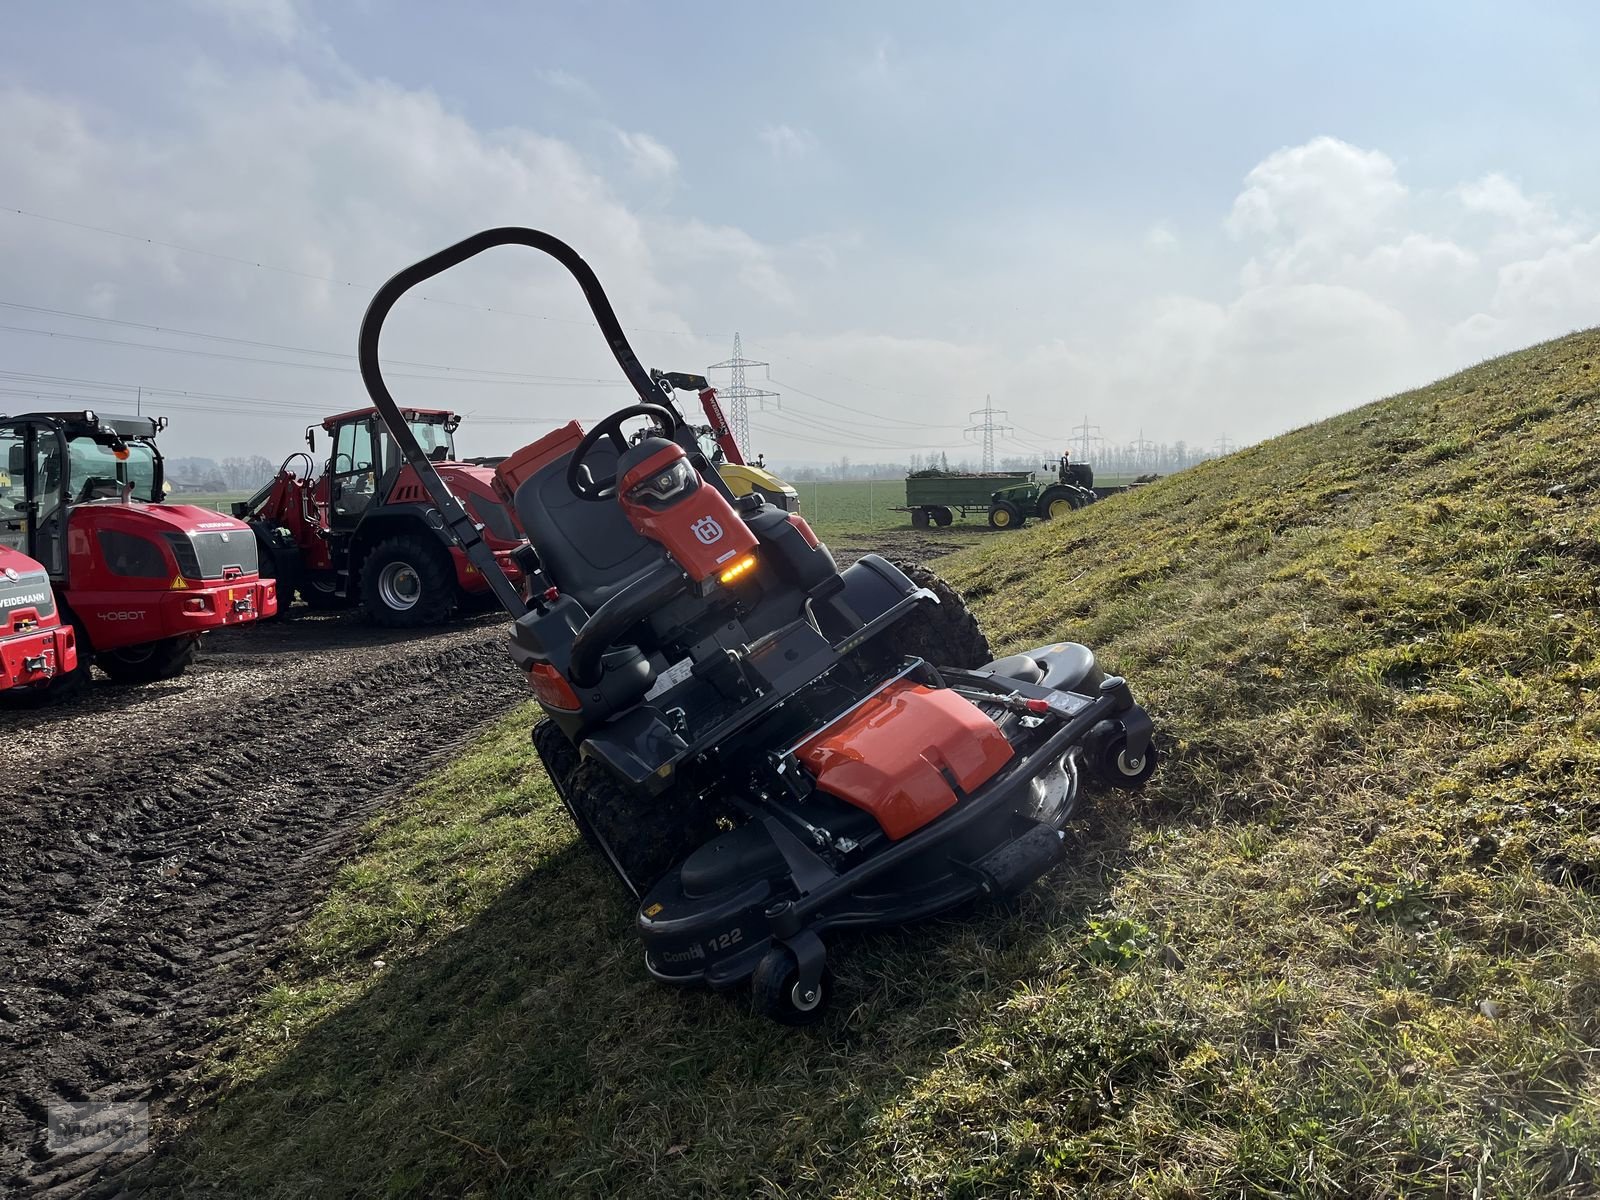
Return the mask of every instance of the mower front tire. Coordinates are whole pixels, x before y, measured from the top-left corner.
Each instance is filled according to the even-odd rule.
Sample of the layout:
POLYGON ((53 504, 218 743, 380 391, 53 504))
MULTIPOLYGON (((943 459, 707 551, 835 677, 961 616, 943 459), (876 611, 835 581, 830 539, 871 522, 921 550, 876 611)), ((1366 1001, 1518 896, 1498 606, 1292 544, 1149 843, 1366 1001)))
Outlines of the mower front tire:
POLYGON ((1139 790, 1153 774, 1159 761, 1159 756, 1154 744, 1147 745, 1142 756, 1133 759, 1129 755, 1126 740, 1120 736, 1110 740, 1098 750, 1093 764, 1097 775, 1103 783, 1110 787, 1130 792, 1139 790))
POLYGON ((761 958, 752 977, 752 988, 756 1012, 778 1023, 796 1027, 816 1024, 821 1020, 832 997, 833 979, 830 971, 824 967, 821 979, 812 991, 805 993, 800 990, 798 964, 793 953, 786 946, 774 945, 761 958))
POLYGON ((896 559, 893 564, 919 587, 932 591, 939 600, 938 606, 923 604, 874 640, 898 656, 916 656, 938 665, 975 670, 994 659, 987 639, 960 594, 936 573, 916 563, 896 559))
POLYGON ((361 585, 364 608, 374 621, 389 628, 414 628, 441 624, 449 618, 456 604, 456 581, 448 553, 435 538, 402 534, 380 542, 365 559, 361 572, 361 585))
POLYGON ((97 653, 93 661, 116 682, 126 684, 140 684, 175 678, 183 674, 198 656, 199 636, 187 635, 97 653))

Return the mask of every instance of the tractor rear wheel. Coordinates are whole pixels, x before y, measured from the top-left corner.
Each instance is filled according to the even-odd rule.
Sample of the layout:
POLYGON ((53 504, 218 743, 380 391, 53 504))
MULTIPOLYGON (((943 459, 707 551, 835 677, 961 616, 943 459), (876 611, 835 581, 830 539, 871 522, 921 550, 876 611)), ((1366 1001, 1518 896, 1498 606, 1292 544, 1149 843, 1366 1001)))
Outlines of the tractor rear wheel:
POLYGON ((1025 518, 1019 507, 1009 500, 999 500, 992 503, 988 511, 988 522, 992 528, 1003 530, 1019 528, 1024 524, 1025 518))
POLYGON ((673 791, 656 797, 639 796, 624 789, 602 765, 591 761, 582 762, 570 777, 564 798, 586 840, 603 854, 614 873, 637 898, 644 895, 668 870, 716 835, 715 813, 698 797, 686 797, 673 791))
POLYGON ((1042 520, 1052 520, 1064 517, 1081 506, 1075 492, 1068 487, 1058 486, 1046 489, 1040 496, 1037 507, 1037 516, 1042 520))
POLYGON ((179 677, 193 663, 198 654, 199 640, 198 636, 186 635, 100 652, 95 655, 95 663, 116 682, 126 684, 146 683, 179 677))
POLYGON ((875 639, 876 643, 900 657, 917 656, 934 664, 971 670, 984 666, 994 658, 985 636, 961 595, 947 582, 931 570, 913 562, 895 561, 895 565, 916 585, 932 591, 939 600, 938 606, 921 605, 875 639))
POLYGON ((401 535, 381 541, 364 561, 360 575, 364 608, 378 624, 395 628, 411 628, 438 624, 448 619, 456 603, 456 580, 447 551, 432 537, 401 535))

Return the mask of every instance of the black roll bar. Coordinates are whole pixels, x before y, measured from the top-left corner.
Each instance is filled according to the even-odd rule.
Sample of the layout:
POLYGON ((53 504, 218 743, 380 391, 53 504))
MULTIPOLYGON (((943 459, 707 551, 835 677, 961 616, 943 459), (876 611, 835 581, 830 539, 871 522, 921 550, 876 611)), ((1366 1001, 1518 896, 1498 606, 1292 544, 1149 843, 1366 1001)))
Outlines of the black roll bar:
POLYGON ((358 359, 361 377, 371 400, 409 465, 416 471, 443 520, 443 531, 464 551, 472 565, 481 572, 502 605, 513 617, 522 617, 528 610, 517 590, 500 567, 474 521, 447 486, 409 428, 383 378, 377 354, 383 325, 393 307, 408 290, 487 250, 506 245, 522 245, 551 256, 569 271, 580 285, 598 325, 624 375, 644 403, 659 402, 660 392, 636 357, 595 273, 575 250, 550 234, 524 227, 501 227, 480 232, 402 269, 377 290, 363 318, 358 339, 358 359))

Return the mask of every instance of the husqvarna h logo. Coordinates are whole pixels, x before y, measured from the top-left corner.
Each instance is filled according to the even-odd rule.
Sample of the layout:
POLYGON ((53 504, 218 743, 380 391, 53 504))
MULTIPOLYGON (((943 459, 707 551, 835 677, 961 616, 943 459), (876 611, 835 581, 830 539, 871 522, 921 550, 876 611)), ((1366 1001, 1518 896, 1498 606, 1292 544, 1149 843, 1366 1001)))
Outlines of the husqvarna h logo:
POLYGON ((691 527, 693 533, 702 544, 711 545, 722 539, 724 531, 719 523, 709 515, 696 520, 691 527))

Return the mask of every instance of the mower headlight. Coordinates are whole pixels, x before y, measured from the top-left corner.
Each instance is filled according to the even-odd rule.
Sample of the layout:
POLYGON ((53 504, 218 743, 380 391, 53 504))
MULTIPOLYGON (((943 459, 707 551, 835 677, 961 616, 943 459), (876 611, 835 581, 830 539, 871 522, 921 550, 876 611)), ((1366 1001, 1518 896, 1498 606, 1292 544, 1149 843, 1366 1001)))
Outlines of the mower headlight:
POLYGON ((698 484, 698 477, 687 458, 679 458, 669 466, 636 485, 628 492, 628 498, 635 502, 660 505, 676 499, 692 490, 698 484))

